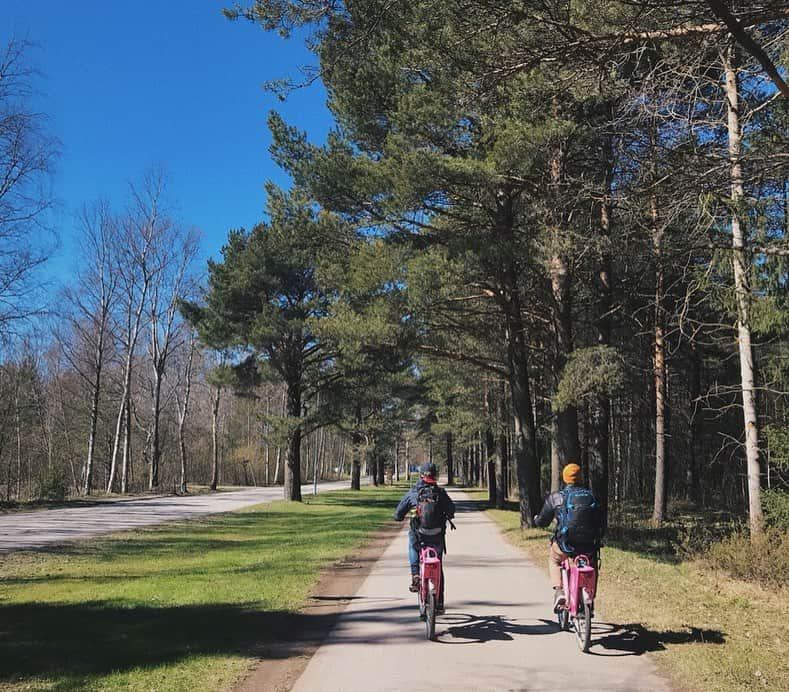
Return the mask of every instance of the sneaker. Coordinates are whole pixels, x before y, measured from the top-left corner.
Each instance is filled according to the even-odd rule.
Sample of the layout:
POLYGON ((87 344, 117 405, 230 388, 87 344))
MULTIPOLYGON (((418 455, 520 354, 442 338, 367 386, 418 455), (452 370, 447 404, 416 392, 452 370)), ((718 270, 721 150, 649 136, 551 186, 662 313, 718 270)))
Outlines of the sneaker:
POLYGON ((419 575, 412 575, 412 580, 409 586, 409 592, 415 593, 419 591, 420 585, 420 579, 419 575))
POLYGON ((553 606, 554 612, 559 612, 560 609, 565 606, 566 602, 566 597, 563 588, 554 588, 554 602, 553 606))

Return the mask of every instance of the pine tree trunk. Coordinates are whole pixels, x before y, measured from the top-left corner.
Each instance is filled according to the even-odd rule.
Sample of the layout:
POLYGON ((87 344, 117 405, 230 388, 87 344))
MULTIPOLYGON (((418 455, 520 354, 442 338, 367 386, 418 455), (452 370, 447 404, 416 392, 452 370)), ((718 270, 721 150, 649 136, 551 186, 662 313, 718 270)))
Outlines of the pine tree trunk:
POLYGON ((653 253, 655 264, 655 306, 654 329, 654 378, 655 400, 655 482, 652 524, 657 527, 661 526, 665 518, 667 501, 666 492, 667 477, 666 470, 666 419, 667 405, 665 341, 664 286, 664 273, 662 253, 662 237, 663 233, 659 220, 656 194, 650 195, 650 212, 653 253))
POLYGON ((697 470, 699 465, 698 456, 700 438, 701 420, 701 378, 702 360, 699 350, 700 346, 693 337, 690 342, 692 354, 691 359, 691 369, 689 387, 689 438, 689 456, 686 468, 686 499, 696 503, 699 499, 697 470))
MULTIPOLYGON (((295 425, 289 433, 285 468, 284 491, 284 496, 286 500, 302 502, 301 487, 301 448, 302 432, 300 423, 295 425)), ((292 381, 287 384, 287 416, 292 419, 301 419, 301 395, 300 382, 292 381)))
POLYGON ((497 508, 503 508, 506 500, 509 495, 509 475, 508 471, 509 459, 509 455, 507 431, 509 423, 505 415, 506 406, 505 397, 506 396, 504 384, 502 380, 500 391, 500 395, 497 399, 497 417, 499 421, 500 430, 499 437, 499 453, 497 457, 497 474, 496 478, 497 484, 497 493, 496 504, 497 508))
MULTIPOLYGON (((511 395, 514 430, 513 448, 519 492, 520 520, 521 526, 533 526, 533 514, 539 510, 540 487, 539 469, 536 453, 536 438, 531 396, 529 387, 528 356, 525 340, 525 328, 522 321, 517 269, 512 263, 505 267, 503 278, 504 288, 501 303, 505 318, 505 331, 508 377, 511 395)), ((504 240, 512 236, 514 219, 512 198, 503 193, 499 199, 497 226, 499 237, 504 240)))
POLYGON ((500 479, 497 470, 499 460, 499 456, 496 452, 495 442, 495 438, 492 425, 493 417, 493 408, 491 388, 486 380, 484 391, 484 404, 486 424, 484 437, 485 441, 485 454, 487 466, 487 473, 489 496, 489 502, 491 506, 497 506, 497 500, 499 493, 499 485, 500 479))
MULTIPOLYGON (((614 150, 612 138, 608 137, 604 140, 602 153, 604 162, 603 187, 599 210, 599 228, 601 239, 601 253, 597 281, 597 293, 598 303, 596 319, 597 341, 600 346, 610 346, 612 341, 611 317, 612 307, 613 273, 611 251, 611 230, 613 212, 611 198, 614 173, 614 150)), ((607 396, 600 394, 590 404, 590 443, 589 474, 590 488, 603 509, 605 523, 607 526, 609 475, 611 400, 607 396)))
POLYGON ((734 63, 734 48, 724 59, 725 83, 727 102, 728 145, 730 165, 732 213, 731 220, 735 291, 738 313, 738 338, 745 437, 750 532, 752 540, 763 533, 763 514, 761 501, 758 416, 755 387, 755 373, 750 321, 750 290, 746 255, 747 247, 746 236, 741 224, 740 213, 745 198, 743 173, 741 164, 742 148, 742 126, 740 122, 738 76, 734 63))
MULTIPOLYGON (((361 452, 362 436, 360 432, 362 421, 362 412, 358 406, 354 412, 354 423, 355 427, 351 435, 351 490, 360 490, 361 468, 361 452)), ((406 443, 406 459, 408 459, 408 447, 406 443)))
MULTIPOLYGON (((573 350, 572 335, 571 284, 569 265, 561 250, 564 243, 563 232, 564 216, 561 206, 561 186, 564 173, 564 154, 562 145, 557 145, 550 162, 551 196, 554 207, 551 211, 554 254, 551 259, 549 271, 552 293, 553 326, 555 339, 554 370, 555 384, 558 384, 570 354, 573 350)), ((570 462, 579 463, 578 418, 577 410, 573 405, 561 411, 554 413, 554 424, 551 429, 552 433, 552 483, 554 475, 553 467, 557 464, 560 469, 570 462)), ((555 106, 554 118, 559 116, 555 106)))
POLYGON ((485 436, 486 456, 489 503, 498 508, 499 488, 499 456, 496 452, 495 439, 492 428, 488 426, 485 432, 485 436))
POLYGON ((453 436, 451 431, 446 431, 446 444, 447 466, 447 485, 454 485, 454 472, 453 449, 453 436))
POLYGON ((508 359, 509 378, 513 405, 514 437, 513 443, 519 494, 520 522, 521 526, 533 526, 533 516, 539 509, 540 486, 539 481, 539 470, 536 455, 534 421, 530 394, 526 350, 524 340, 523 328, 520 317, 520 302, 517 296, 512 296, 512 311, 507 325, 508 359))
POLYGON ((361 469, 360 448, 359 444, 353 442, 351 454, 352 455, 351 472, 351 490, 360 490, 361 469))
POLYGON ((550 447, 551 463, 551 492, 556 492, 562 487, 562 469, 563 467, 558 445, 559 431, 559 425, 557 417, 554 416, 551 421, 551 443, 550 447))
MULTIPOLYGON (((282 445, 278 443, 277 447, 274 480, 275 485, 279 484, 281 481, 284 487, 284 473, 281 473, 282 461, 282 445)), ((283 392, 281 410, 281 414, 284 418, 287 412, 287 391, 283 392)))

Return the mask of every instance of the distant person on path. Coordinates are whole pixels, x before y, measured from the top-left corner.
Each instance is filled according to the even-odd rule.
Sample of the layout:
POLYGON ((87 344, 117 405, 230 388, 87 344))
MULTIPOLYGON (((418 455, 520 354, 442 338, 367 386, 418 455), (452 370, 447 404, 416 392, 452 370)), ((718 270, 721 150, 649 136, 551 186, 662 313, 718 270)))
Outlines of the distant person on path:
POLYGON ((563 468, 562 477, 565 485, 561 490, 548 495, 539 515, 535 515, 534 520, 537 526, 546 527, 556 518, 556 527, 550 543, 548 566, 554 592, 554 610, 558 611, 566 602, 561 575, 561 565, 564 560, 579 554, 585 554, 594 560, 602 537, 603 518, 601 509, 590 490, 584 486, 581 467, 575 463, 569 463, 563 468))
MULTIPOLYGON (((416 484, 403 496, 395 512, 395 519, 402 522, 407 515, 411 515, 409 537, 409 557, 411 577, 410 592, 417 592, 420 586, 419 567, 419 544, 433 546, 440 556, 445 552, 445 543, 446 523, 454 517, 455 511, 454 503, 444 489, 437 485, 437 467, 432 463, 426 463, 419 468, 420 477, 416 484)), ((440 591, 436 608, 439 613, 444 612, 444 577, 442 560, 442 574, 440 591)))

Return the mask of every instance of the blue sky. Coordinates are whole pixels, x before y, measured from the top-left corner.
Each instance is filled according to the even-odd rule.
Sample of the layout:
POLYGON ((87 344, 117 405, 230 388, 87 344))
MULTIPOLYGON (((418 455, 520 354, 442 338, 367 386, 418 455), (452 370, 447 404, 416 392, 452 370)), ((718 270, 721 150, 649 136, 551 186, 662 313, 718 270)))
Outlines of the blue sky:
POLYGON ((298 39, 285 41, 245 21, 226 21, 220 10, 233 0, 143 0, 128 3, 103 0, 0 0, 0 41, 5 44, 9 36, 26 37, 38 45, 31 58, 42 74, 36 83, 35 107, 49 116, 49 132, 61 140, 62 152, 53 184, 59 203, 54 219, 61 236, 61 248, 51 265, 54 272, 66 277, 76 260, 72 255, 75 211, 83 204, 104 196, 121 209, 129 181, 138 179, 147 168, 160 164, 167 171, 170 197, 182 222, 203 229, 205 256, 217 256, 230 228, 250 227, 261 218, 266 199, 262 184, 270 178, 286 186, 288 181, 269 158, 266 119, 271 108, 279 110, 288 122, 306 131, 312 141, 323 142, 332 122, 325 105, 325 93, 320 84, 301 90, 282 103, 261 87, 266 80, 296 74, 299 66, 314 61, 298 39))

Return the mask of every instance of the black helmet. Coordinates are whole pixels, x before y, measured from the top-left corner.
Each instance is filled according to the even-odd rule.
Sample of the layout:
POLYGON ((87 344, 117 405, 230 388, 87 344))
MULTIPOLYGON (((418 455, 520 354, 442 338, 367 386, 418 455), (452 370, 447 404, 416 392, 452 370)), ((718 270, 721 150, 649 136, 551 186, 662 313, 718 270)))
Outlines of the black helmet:
POLYGON ((435 464, 431 462, 428 462, 419 467, 419 474, 425 476, 429 476, 435 478, 437 474, 437 468, 435 464))

